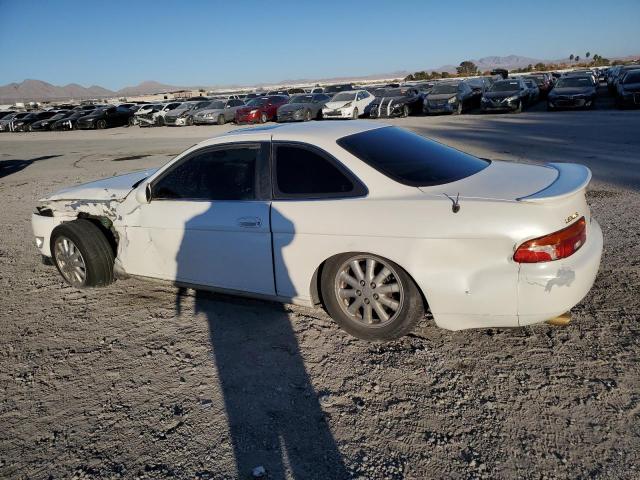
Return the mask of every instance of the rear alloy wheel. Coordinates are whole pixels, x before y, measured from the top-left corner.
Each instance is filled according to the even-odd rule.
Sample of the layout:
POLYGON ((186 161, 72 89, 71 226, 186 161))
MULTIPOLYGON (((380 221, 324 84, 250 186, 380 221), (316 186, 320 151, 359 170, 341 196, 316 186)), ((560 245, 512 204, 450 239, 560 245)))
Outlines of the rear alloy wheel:
POLYGON ((359 115, 359 113, 357 108, 358 107, 354 108, 352 115, 352 119, 358 119, 359 115))
POLYGON ((398 338, 412 331, 424 314, 424 307, 421 294, 413 281, 404 270, 389 260, 371 254, 357 253, 340 255, 329 260, 322 271, 321 284, 322 297, 326 308, 331 317, 346 331, 357 338, 380 341, 398 338))
POLYGON ((225 123, 225 118, 223 114, 220 114, 217 120, 217 124, 220 125, 224 125, 225 123))
POLYGON ((102 231, 93 223, 84 219, 79 219, 74 221, 61 224, 53 230, 50 244, 53 261, 61 275, 68 283, 77 288, 103 286, 112 283, 113 279, 114 254, 111 246, 102 231))
POLYGON ((96 128, 99 129, 105 129, 107 125, 105 120, 103 119, 101 119, 96 122, 96 128))

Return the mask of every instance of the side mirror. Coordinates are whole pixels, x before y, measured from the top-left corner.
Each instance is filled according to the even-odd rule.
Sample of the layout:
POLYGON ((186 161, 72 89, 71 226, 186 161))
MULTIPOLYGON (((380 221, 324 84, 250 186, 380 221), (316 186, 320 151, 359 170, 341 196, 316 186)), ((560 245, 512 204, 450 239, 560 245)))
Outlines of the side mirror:
POLYGON ((135 193, 136 199, 140 204, 148 204, 151 199, 151 187, 149 182, 144 182, 138 186, 135 193))

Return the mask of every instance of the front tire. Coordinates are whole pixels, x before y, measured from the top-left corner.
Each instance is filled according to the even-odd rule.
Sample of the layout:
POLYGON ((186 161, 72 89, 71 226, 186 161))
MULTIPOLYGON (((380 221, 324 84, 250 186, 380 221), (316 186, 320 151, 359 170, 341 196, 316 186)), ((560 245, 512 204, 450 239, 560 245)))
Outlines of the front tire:
POLYGON ((515 113, 522 113, 523 109, 523 101, 521 100, 518 105, 518 106, 515 111, 515 113))
POLYGON ((263 124, 267 122, 267 117, 266 113, 262 112, 260 116, 260 123, 263 124))
POLYGON ((156 120, 157 125, 161 127, 164 126, 165 120, 163 116, 158 116, 156 120))
POLYGON ((61 275, 68 283, 77 288, 105 286, 113 282, 114 252, 108 240, 100 228, 88 220, 79 219, 74 221, 61 224, 54 229, 51 236, 50 244, 53 261, 61 275))
POLYGON ((352 119, 357 120, 359 116, 358 107, 354 108, 352 115, 352 119))
POLYGON ((396 264, 387 259, 367 253, 350 253, 336 256, 328 260, 322 271, 321 280, 321 290, 325 308, 339 326, 352 335, 363 340, 386 341, 402 337, 413 330, 424 314, 424 305, 421 294, 416 285, 406 272, 396 264))
POLYGON ((408 117, 410 112, 409 111, 409 107, 408 105, 404 105, 402 111, 401 116, 402 118, 406 118, 408 117))
POLYGON ((217 124, 220 125, 224 125, 225 123, 225 118, 223 114, 220 114, 217 120, 217 124))
POLYGON ((310 110, 306 110, 305 113, 304 117, 304 121, 310 121, 312 119, 312 115, 310 110))
POLYGON ((96 122, 96 129, 105 129, 107 125, 105 120, 103 119, 101 119, 96 122))

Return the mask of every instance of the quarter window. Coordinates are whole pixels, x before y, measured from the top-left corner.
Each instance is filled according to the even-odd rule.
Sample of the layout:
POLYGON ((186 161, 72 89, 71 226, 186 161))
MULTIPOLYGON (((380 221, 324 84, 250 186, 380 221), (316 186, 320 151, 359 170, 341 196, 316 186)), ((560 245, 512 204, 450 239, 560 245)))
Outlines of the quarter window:
POLYGON ((195 155, 180 163, 154 185, 152 198, 156 199, 175 200, 183 199, 194 200, 251 200, 256 198, 255 190, 256 166, 260 150, 256 147, 247 147, 209 150, 195 155))
POLYGON ((333 162, 319 153, 306 148, 287 145, 276 146, 275 178, 279 198, 309 197, 308 198, 349 196, 355 194, 360 194, 363 188, 356 189, 349 177, 333 162))

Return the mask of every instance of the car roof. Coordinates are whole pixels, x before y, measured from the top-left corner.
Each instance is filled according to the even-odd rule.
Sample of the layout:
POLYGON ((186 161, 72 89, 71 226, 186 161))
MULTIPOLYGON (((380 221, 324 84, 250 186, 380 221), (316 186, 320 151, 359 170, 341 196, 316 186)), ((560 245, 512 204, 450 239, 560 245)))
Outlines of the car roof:
POLYGON ((233 130, 201 142, 201 146, 223 143, 227 141, 253 141, 286 140, 306 142, 313 144, 327 142, 334 142, 343 137, 391 125, 375 121, 359 120, 353 120, 348 122, 331 121, 317 122, 290 123, 265 126, 241 128, 233 130))

